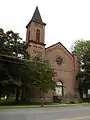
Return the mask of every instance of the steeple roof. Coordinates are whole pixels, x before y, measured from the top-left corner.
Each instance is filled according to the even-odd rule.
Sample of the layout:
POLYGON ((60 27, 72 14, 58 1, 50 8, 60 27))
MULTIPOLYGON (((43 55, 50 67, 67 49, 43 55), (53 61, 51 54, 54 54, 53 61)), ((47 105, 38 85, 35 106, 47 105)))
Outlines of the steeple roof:
POLYGON ((31 20, 27 25, 26 28, 30 25, 28 24, 31 24, 31 22, 35 22, 41 24, 42 25, 46 25, 42 20, 38 7, 37 6, 31 20))

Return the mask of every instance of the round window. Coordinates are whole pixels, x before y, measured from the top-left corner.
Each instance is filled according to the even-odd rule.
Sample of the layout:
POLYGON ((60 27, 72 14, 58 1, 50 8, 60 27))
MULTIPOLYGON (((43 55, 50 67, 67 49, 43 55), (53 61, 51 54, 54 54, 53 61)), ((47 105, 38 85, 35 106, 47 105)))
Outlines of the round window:
POLYGON ((61 65, 63 61, 61 57, 59 56, 57 56, 56 61, 57 64, 61 65))

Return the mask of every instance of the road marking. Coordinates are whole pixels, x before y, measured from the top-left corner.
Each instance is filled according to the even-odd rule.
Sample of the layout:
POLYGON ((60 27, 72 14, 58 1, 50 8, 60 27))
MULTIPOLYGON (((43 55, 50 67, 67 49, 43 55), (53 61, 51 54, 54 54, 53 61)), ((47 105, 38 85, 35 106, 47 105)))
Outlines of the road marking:
POLYGON ((90 116, 84 116, 80 117, 76 117, 66 118, 56 119, 59 120, 81 120, 90 118, 90 116))

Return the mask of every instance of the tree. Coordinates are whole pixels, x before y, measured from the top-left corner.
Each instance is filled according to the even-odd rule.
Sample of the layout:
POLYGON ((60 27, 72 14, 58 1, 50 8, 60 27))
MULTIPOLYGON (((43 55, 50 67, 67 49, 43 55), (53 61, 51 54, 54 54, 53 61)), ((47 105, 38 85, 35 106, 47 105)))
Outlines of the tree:
POLYGON ((25 41, 22 41, 22 39, 19 35, 19 33, 14 33, 12 30, 8 31, 5 33, 3 29, 0 29, 0 54, 8 55, 15 56, 21 58, 25 58, 27 55, 26 48, 27 50, 27 45, 25 41))
POLYGON ((22 64, 21 72, 22 76, 21 74, 21 79, 23 84, 24 92, 22 92, 22 97, 24 96, 25 99, 25 97, 27 98, 25 95, 26 95, 25 90, 25 89, 29 88, 27 89, 30 89, 34 88, 35 90, 37 89, 41 91, 41 97, 45 97, 43 96, 44 94, 44 92, 48 92, 48 90, 54 90, 55 86, 55 81, 52 80, 53 75, 53 71, 50 65, 44 61, 43 61, 38 58, 33 58, 35 59, 31 58, 33 59, 27 60, 22 61, 26 63, 24 64, 22 64))
POLYGON ((54 90, 55 88, 55 84, 56 84, 54 80, 52 80, 52 78, 54 74, 53 70, 50 65, 50 64, 45 61, 43 61, 39 59, 37 59, 35 63, 34 62, 35 68, 34 66, 36 74, 33 75, 35 76, 33 81, 33 85, 40 89, 40 90, 42 93, 42 97, 44 97, 43 94, 44 92, 48 92, 48 90, 54 90))
POLYGON ((72 45, 71 49, 72 51, 76 51, 77 54, 80 61, 82 62, 83 58, 83 55, 88 51, 86 50, 90 49, 90 40, 78 40, 72 45))
POLYGON ((6 34, 8 43, 7 41, 7 44, 8 46, 11 51, 12 51, 12 55, 13 55, 17 57, 25 58, 27 51, 26 53, 27 46, 25 41, 22 41, 22 39, 19 35, 18 33, 14 33, 13 31, 7 31, 6 34))
MULTIPOLYGON (((39 58, 34 58, 34 59, 29 57, 26 51, 27 47, 26 42, 21 41, 22 39, 20 38, 18 33, 14 33, 13 31, 7 31, 6 34, 2 28, 0 31, 0 66, 0 84, 1 86, 4 85, 5 87, 4 92, 6 88, 7 90, 7 94, 9 94, 10 90, 10 89, 7 88, 11 88, 11 91, 14 89, 16 90, 16 102, 18 102, 20 96, 23 101, 26 96, 26 91, 27 87, 28 89, 33 87, 37 87, 40 91, 46 92, 51 89, 54 89, 55 87, 55 83, 56 82, 52 81, 53 72, 52 69, 49 64, 44 61, 43 61, 39 58), (22 93, 22 94, 19 93, 23 92, 22 93)), ((0 88, 1 90, 1 87, 0 88)))
MULTIPOLYGON (((52 69, 49 64, 44 61, 39 60, 35 59, 25 60, 27 59, 18 59, 20 58, 9 56, 4 55, 0 56, 0 57, 2 65, 4 65, 4 67, 3 67, 6 71, 4 72, 5 75, 5 72, 7 73, 7 75, 6 79, 3 79, 2 77, 1 83, 2 83, 7 86, 11 87, 12 89, 16 89, 16 100, 17 104, 20 96, 20 91, 22 91, 21 99, 23 102, 26 98, 27 99, 25 91, 28 88, 29 89, 33 87, 37 87, 40 91, 44 93, 44 92, 48 92, 47 91, 55 88, 55 83, 56 82, 52 81, 53 72, 52 69)), ((3 73, 3 71, 1 72, 3 73)))
POLYGON ((82 71, 79 73, 77 77, 79 82, 79 88, 81 96, 82 99, 83 97, 83 91, 87 96, 88 98, 88 89, 90 89, 90 49, 88 49, 84 54, 82 58, 82 66, 81 64, 82 71))
POLYGON ((27 45, 26 47, 26 42, 20 40, 22 40, 21 36, 20 38, 18 33, 14 33, 14 32, 10 30, 11 31, 7 31, 6 34, 3 29, 0 29, 0 69, 1 67, 0 74, 0 82, 1 84, 5 83, 3 84, 7 86, 10 84, 15 85, 15 87, 18 86, 20 87, 20 72, 19 70, 21 65, 20 62, 22 60, 17 59, 19 58, 21 59, 26 57, 27 53, 26 51, 27 45))
POLYGON ((74 44, 71 49, 74 51, 76 51, 78 57, 81 64, 81 69, 79 70, 82 70, 78 73, 77 78, 79 86, 79 91, 82 99, 83 97, 83 91, 87 96, 87 91, 89 87, 90 89, 90 40, 77 40, 74 44))
MULTIPOLYGON (((25 91, 28 87, 28 89, 30 88, 34 88, 32 87, 37 88, 42 92, 40 93, 48 92, 48 90, 51 90, 55 88, 55 83, 52 79, 53 73, 53 71, 49 64, 44 61, 42 61, 38 59, 39 60, 33 59, 35 60, 30 59, 32 60, 25 60, 21 61, 21 65, 19 71, 21 83, 22 89, 22 100, 25 100, 25 98, 27 99, 25 91)), ((43 95, 42 93, 42 97, 44 97, 43 95)))
POLYGON ((10 54, 10 52, 7 46, 7 36, 3 29, 0 29, 0 54, 10 54))

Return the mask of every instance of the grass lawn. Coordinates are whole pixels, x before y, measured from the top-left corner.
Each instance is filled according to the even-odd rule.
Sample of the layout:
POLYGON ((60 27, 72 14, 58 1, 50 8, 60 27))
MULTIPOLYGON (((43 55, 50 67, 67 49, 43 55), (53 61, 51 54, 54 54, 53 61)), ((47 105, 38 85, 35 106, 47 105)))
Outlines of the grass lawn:
MULTIPOLYGON (((7 109, 18 109, 31 108, 42 108, 40 104, 38 105, 20 105, 6 106, 0 106, 0 110, 7 109)), ((51 107, 71 107, 74 106, 72 107, 83 106, 90 106, 90 104, 86 103, 72 104, 53 104, 55 103, 51 104, 44 105, 44 108, 51 107)))
MULTIPOLYGON (((13 100, 0 100, 0 110, 5 109, 18 109, 31 108, 42 108, 41 105, 41 103, 36 103, 38 104, 34 103, 28 105, 24 104, 26 105, 18 104, 19 105, 15 104, 15 101, 13 100)), ((44 106, 44 108, 49 107, 68 107, 75 106, 73 107, 78 106, 89 106, 90 104, 89 103, 85 103, 71 104, 67 104, 53 103, 45 103, 44 106)))

